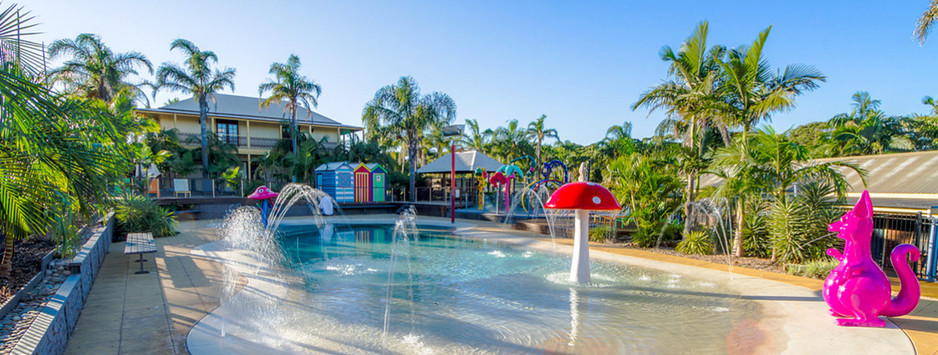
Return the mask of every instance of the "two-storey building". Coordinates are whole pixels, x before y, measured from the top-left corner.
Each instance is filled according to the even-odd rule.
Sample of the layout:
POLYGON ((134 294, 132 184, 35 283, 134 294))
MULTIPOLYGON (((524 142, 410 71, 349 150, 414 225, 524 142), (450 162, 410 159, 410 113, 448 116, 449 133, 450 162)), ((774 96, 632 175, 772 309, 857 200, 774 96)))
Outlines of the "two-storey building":
MULTIPOLYGON (((209 108, 207 119, 208 128, 217 135, 220 141, 236 145, 242 161, 242 170, 250 176, 253 168, 250 163, 251 159, 266 154, 272 146, 288 132, 283 129, 282 122, 291 119, 290 112, 281 104, 273 104, 265 108, 260 108, 261 98, 221 94, 215 94, 214 99, 208 98, 209 108)), ((191 136, 200 137, 199 105, 195 99, 189 98, 156 109, 144 108, 137 109, 137 113, 150 117, 159 123, 162 130, 177 129, 180 141, 190 149, 198 146, 187 142, 191 136)), ((317 140, 325 139, 327 148, 332 148, 341 143, 350 134, 361 131, 361 127, 344 124, 302 107, 298 107, 296 116, 300 132, 309 132, 317 140)))

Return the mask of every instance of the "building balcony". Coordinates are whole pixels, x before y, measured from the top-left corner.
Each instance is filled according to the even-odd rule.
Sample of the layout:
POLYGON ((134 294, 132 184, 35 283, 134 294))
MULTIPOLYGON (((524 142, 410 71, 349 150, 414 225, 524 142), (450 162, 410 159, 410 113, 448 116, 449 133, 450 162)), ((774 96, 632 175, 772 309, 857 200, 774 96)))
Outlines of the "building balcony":
MULTIPOLYGON (((280 138, 258 137, 254 137, 238 136, 221 135, 217 137, 224 143, 234 144, 238 149, 251 149, 268 150, 277 144, 280 138)), ((191 147, 196 147, 200 146, 200 133, 178 133, 179 140, 181 145, 191 147)), ((327 142, 322 145, 328 149, 334 149, 338 145, 335 143, 327 142)))

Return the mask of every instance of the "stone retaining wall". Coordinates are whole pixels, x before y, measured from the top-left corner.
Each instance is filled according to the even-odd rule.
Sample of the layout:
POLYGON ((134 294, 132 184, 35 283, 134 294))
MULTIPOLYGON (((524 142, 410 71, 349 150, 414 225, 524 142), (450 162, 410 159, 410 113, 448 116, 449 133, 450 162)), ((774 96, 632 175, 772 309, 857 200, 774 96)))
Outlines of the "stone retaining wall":
POLYGON ((104 218, 104 226, 96 228, 88 240, 69 265, 71 272, 59 289, 14 348, 12 354, 64 354, 69 336, 76 324, 84 303, 89 293, 94 280, 103 262, 111 243, 114 225, 114 217, 112 212, 104 218))

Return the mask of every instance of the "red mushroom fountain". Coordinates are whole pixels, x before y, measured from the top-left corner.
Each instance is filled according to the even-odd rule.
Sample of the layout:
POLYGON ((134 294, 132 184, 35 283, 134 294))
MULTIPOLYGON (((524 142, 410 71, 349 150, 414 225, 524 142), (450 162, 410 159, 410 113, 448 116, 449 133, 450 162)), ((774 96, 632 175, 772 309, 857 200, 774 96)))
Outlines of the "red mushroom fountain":
MULTIPOLYGON (((580 181, 564 185, 552 194, 544 208, 551 209, 570 209, 575 210, 573 262, 572 260, 570 282, 587 283, 591 281, 590 276, 588 236, 589 228, 589 211, 608 210, 618 211, 622 208, 610 191, 601 185, 592 182, 580 181)), ((585 174, 581 174, 583 180, 585 174)))

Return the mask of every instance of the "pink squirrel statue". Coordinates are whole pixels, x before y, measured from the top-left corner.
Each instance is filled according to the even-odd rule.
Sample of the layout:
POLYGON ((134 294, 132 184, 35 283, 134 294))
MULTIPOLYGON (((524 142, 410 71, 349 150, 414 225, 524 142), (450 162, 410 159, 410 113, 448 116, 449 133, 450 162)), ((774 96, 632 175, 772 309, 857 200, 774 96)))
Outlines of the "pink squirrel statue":
POLYGON ((840 220, 829 225, 829 232, 837 232, 838 237, 845 240, 844 253, 832 247, 826 252, 840 262, 831 272, 824 283, 823 296, 830 308, 830 315, 841 318, 837 320, 839 326, 853 326, 884 327, 885 323, 879 316, 897 317, 910 313, 918 304, 920 297, 920 285, 907 260, 910 255, 912 263, 919 260, 920 252, 915 246, 908 244, 900 244, 891 252, 891 261, 901 283, 901 288, 897 297, 891 299, 891 285, 885 273, 873 260, 871 254, 871 239, 873 228, 873 208, 868 192, 865 190, 853 210, 847 212, 840 220))

